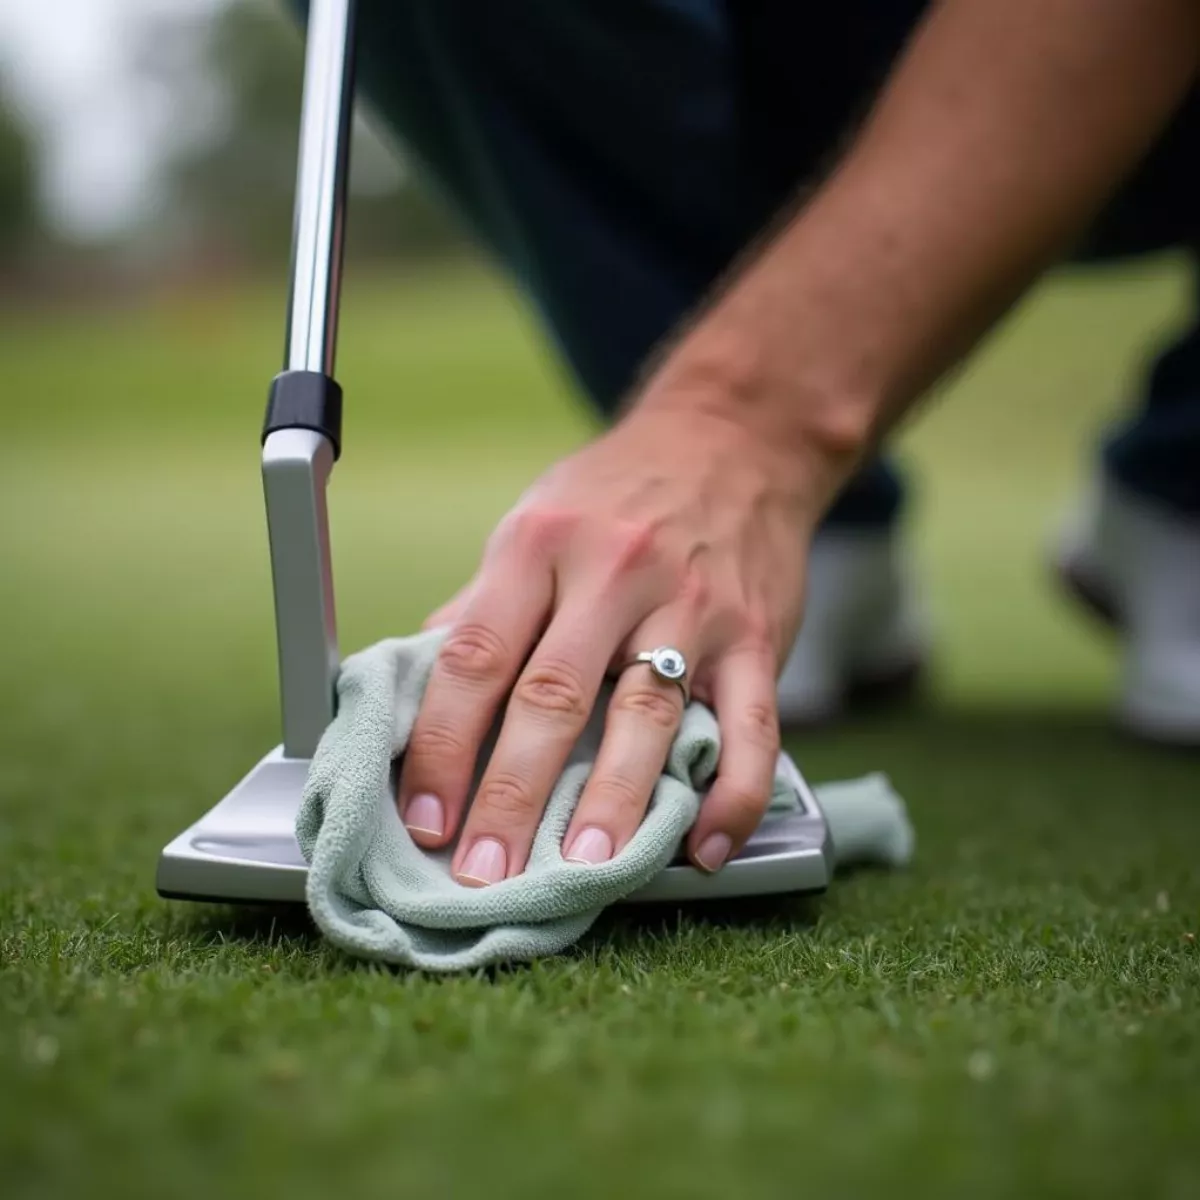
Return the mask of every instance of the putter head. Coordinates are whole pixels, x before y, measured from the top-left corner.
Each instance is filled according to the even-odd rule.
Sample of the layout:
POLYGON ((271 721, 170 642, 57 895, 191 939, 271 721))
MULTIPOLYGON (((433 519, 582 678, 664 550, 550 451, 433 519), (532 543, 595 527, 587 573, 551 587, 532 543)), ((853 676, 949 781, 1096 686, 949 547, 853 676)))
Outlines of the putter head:
MULTIPOLYGON (((163 849, 158 865, 157 888, 163 897, 228 902, 304 902, 307 868, 293 831, 311 756, 334 711, 339 662, 325 487, 341 445, 342 392, 333 380, 354 82, 354 0, 311 0, 307 29, 284 373, 274 383, 263 434, 262 459, 279 656, 284 744, 267 755, 221 802, 163 849)), ((684 901, 825 890, 831 879, 833 857, 827 824, 814 797, 790 758, 780 760, 802 801, 799 811, 768 815, 739 855, 713 876, 682 863, 671 864, 627 902, 684 901)))
MULTIPOLYGON (((159 859, 156 887, 164 898, 229 903, 304 903, 307 868, 293 831, 310 760, 285 757, 280 746, 266 756, 224 799, 166 846, 159 859)), ((739 854, 715 875, 707 875, 686 863, 672 864, 624 903, 675 902, 824 891, 832 878, 832 851, 827 824, 816 800, 795 764, 786 754, 780 756, 780 768, 788 775, 800 798, 801 808, 791 813, 769 814, 739 854)))

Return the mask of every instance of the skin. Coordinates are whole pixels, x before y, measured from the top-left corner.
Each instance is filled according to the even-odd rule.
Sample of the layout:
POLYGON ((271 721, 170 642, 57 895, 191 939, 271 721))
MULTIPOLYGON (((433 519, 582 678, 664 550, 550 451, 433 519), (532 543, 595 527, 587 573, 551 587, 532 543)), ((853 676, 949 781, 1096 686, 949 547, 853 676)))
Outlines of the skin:
MULTIPOLYGON (((1200 0, 943 0, 926 18, 838 169, 735 272, 661 355, 616 427, 539 478, 495 530, 473 582, 428 624, 449 627, 406 754, 397 803, 419 845, 441 847, 462 827, 452 866, 461 883, 482 886, 522 872, 546 800, 607 676, 639 650, 671 643, 688 658, 693 694, 717 711, 723 747, 717 780, 687 841, 688 856, 702 869, 717 870, 754 830, 767 803, 779 738, 773 681, 801 620, 806 554, 816 527, 838 490, 889 427, 972 345, 1085 225, 1144 153, 1197 76, 1200 59, 1200 0), (463 816, 481 743, 502 708, 503 727, 464 824, 463 816)), ((683 697, 644 666, 618 673, 598 760, 563 845, 566 856, 595 863, 618 851, 637 829, 679 724, 683 697)))

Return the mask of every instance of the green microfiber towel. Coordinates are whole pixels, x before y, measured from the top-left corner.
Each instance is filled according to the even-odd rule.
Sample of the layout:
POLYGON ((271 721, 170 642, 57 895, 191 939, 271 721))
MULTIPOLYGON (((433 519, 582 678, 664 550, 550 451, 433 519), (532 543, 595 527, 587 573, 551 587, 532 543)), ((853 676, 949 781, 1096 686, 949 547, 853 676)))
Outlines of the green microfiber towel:
MULTIPOLYGON (((701 796, 713 779, 719 754, 719 733, 714 714, 698 702, 689 705, 645 819, 631 841, 609 862, 590 866, 565 862, 561 844, 598 747, 609 690, 604 693, 549 801, 524 874, 486 888, 461 887, 450 874, 451 849, 433 853, 417 848, 402 824, 395 806, 396 765, 406 745, 444 631, 406 638, 385 640, 345 660, 338 683, 339 708, 314 755, 295 829, 308 863, 307 901, 316 923, 335 944, 354 955, 430 971, 459 971, 503 961, 527 960, 556 953, 578 940, 606 906, 637 890, 671 862, 697 814, 701 796)), ((910 858, 914 839, 903 806, 881 775, 817 789, 840 863, 870 861, 899 866, 910 858)), ((798 802, 785 778, 776 779, 773 807, 795 807, 798 802)))

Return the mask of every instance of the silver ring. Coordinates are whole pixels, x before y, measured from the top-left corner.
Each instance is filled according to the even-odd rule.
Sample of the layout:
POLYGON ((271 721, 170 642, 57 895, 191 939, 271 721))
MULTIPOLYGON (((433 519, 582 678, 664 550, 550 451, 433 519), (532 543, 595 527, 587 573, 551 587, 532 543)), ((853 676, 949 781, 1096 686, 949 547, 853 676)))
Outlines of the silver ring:
POLYGON ((686 706, 690 699, 687 678, 688 673, 686 661, 682 652, 672 646, 660 646, 652 650, 640 652, 622 667, 622 671, 637 664, 647 664, 660 680, 678 686, 686 706))

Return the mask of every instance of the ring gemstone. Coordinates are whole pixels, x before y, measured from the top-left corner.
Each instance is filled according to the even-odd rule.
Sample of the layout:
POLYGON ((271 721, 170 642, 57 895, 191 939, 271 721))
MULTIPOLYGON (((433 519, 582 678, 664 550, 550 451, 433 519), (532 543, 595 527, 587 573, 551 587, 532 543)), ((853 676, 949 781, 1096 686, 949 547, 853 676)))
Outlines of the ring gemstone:
POLYGON ((686 672, 686 668, 684 658, 680 652, 670 647, 663 647, 652 652, 651 664, 656 672, 665 679, 672 681, 677 681, 683 678, 686 672))

